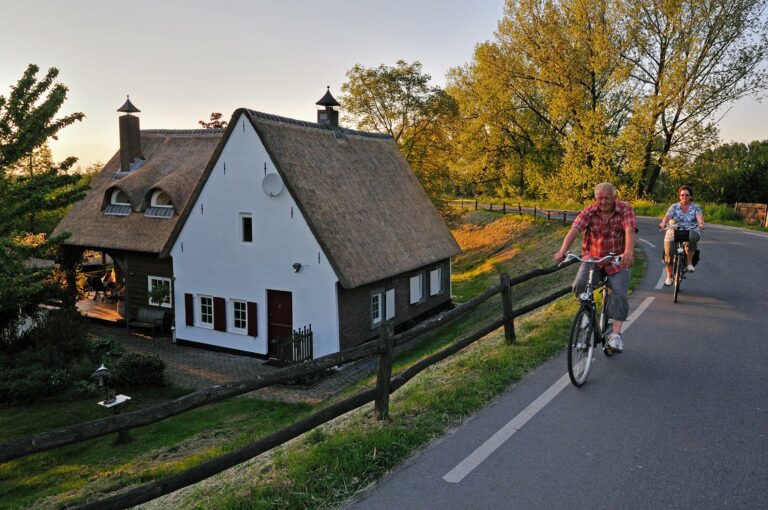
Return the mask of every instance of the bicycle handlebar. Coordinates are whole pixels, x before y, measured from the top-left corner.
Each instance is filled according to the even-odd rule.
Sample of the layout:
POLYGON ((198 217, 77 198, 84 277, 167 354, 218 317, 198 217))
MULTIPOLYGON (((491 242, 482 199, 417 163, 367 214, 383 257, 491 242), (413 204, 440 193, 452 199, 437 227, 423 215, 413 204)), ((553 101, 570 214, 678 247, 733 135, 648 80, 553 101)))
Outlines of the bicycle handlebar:
POLYGON ((602 262, 609 259, 613 259, 613 264, 619 264, 621 259, 621 255, 616 255, 612 253, 601 258, 597 259, 592 259, 588 258, 580 257, 575 254, 571 252, 567 252, 562 262, 557 266, 559 266, 566 262, 574 259, 583 262, 595 264, 602 262))

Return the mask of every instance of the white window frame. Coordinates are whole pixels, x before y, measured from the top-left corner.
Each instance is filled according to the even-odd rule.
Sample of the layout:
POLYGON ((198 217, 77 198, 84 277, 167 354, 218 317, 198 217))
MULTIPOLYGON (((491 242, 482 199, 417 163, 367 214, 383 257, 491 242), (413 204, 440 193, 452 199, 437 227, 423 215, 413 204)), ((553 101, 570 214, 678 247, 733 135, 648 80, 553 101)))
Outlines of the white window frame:
POLYGON ((432 296, 438 295, 443 293, 443 267, 438 267, 430 272, 430 291, 429 295, 432 296))
POLYGON ((370 302, 370 306, 371 320, 372 327, 376 327, 377 325, 381 324, 384 310, 383 305, 383 294, 380 290, 371 294, 370 302))
POLYGON ((130 199, 127 194, 123 190, 119 188, 115 188, 112 192, 110 198, 110 204, 115 205, 124 205, 131 206, 130 199), (122 193, 128 201, 124 202, 118 201, 118 196, 122 193))
POLYGON ((154 190, 151 196, 150 203, 151 208, 152 207, 169 208, 173 208, 172 202, 169 195, 165 192, 161 190, 154 190), (160 204, 156 201, 161 194, 163 194, 168 198, 169 204, 160 204))
POLYGON ((162 277, 158 276, 148 275, 148 294, 147 299, 149 304, 153 306, 159 306, 165 308, 172 308, 173 298, 173 292, 172 279, 167 277, 162 277), (168 285, 170 291, 168 296, 166 300, 161 303, 156 302, 152 300, 149 296, 149 294, 152 290, 156 282, 161 282, 168 285))
POLYGON ((409 304, 413 305, 423 303, 426 299, 424 288, 424 274, 425 273, 421 272, 416 275, 412 276, 409 280, 409 304))
POLYGON ((249 319, 248 314, 248 306, 247 301, 235 299, 231 300, 231 316, 233 317, 231 331, 235 333, 242 334, 247 334, 248 330, 248 323, 249 319), (244 327, 241 328, 237 327, 238 317, 238 313, 242 313, 244 323, 244 327), (237 309, 237 305, 243 305, 242 310, 238 311, 237 309))
POLYGON ((198 301, 199 318, 198 325, 199 326, 204 328, 213 329, 214 325, 214 301, 213 296, 205 295, 200 295, 198 301), (204 313, 204 301, 208 301, 210 308, 210 323, 204 320, 205 316, 209 314, 204 313))
POLYGON ((253 244, 254 234, 253 215, 252 213, 240 212, 239 215, 239 232, 240 242, 243 244, 253 244), (245 218, 250 218, 250 236, 251 240, 246 242, 245 238, 245 233, 244 222, 245 218))
POLYGON ((391 289, 388 289, 385 294, 385 317, 387 321, 395 317, 395 288, 391 289))

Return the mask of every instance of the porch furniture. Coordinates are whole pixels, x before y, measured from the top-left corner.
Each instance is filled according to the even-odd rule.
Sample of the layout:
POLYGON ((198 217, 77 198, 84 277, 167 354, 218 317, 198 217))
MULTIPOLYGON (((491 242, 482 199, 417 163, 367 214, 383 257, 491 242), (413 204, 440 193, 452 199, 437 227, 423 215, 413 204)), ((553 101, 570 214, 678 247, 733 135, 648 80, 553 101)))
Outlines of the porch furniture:
POLYGON ((160 309, 140 306, 138 310, 138 314, 135 320, 128 322, 128 328, 136 327, 137 328, 151 329, 153 337, 156 336, 156 331, 159 329, 162 333, 165 311, 160 309))
POLYGON ((100 293, 102 297, 102 301, 106 301, 106 289, 102 280, 98 275, 93 275, 89 280, 89 284, 94 293, 93 299, 96 301, 100 293))

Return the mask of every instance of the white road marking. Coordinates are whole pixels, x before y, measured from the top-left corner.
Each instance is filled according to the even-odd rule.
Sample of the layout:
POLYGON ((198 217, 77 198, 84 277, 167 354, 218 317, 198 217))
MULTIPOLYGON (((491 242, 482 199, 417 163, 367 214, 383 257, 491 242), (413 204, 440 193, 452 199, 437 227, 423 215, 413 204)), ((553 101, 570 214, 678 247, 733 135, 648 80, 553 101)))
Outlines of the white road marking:
MULTIPOLYGON (((562 391, 570 383, 567 372, 522 411, 488 439, 479 447, 442 477, 447 483, 459 483, 528 422, 532 418, 562 391)), ((640 316, 655 298, 648 296, 627 319, 622 326, 622 334, 640 316)))
POLYGON ((655 287, 656 291, 662 288, 667 275, 666 269, 664 266, 661 271, 661 275, 659 280, 655 287))
POLYGON ((656 246, 650 242, 642 238, 638 240, 647 244, 653 248, 656 248, 656 246))

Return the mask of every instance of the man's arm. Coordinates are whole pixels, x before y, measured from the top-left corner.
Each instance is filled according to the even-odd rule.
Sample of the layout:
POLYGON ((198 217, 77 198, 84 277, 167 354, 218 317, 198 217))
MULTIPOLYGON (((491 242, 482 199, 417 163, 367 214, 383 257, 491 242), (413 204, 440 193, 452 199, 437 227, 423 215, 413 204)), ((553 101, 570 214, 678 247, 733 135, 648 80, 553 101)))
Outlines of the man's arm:
POLYGON ((621 267, 625 269, 631 267, 633 263, 634 259, 634 253, 636 234, 634 226, 625 228, 625 249, 622 255, 621 263, 621 267))
POLYGON ((566 235, 564 239, 560 249, 554 256, 554 260, 558 264, 564 260, 565 254, 568 250, 573 242, 580 233, 576 226, 572 226, 568 233, 566 235))

